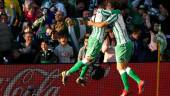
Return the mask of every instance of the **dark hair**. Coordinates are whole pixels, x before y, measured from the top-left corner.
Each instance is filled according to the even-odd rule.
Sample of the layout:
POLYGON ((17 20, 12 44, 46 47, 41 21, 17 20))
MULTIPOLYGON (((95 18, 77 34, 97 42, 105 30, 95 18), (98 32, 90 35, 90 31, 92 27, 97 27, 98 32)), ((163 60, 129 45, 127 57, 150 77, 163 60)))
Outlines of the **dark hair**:
POLYGON ((121 8, 120 7, 120 3, 119 2, 110 0, 110 1, 105 2, 105 7, 109 2, 111 4, 112 8, 117 9, 121 8))
POLYGON ((168 1, 164 0, 159 3, 169 12, 170 12, 170 9, 168 4, 170 4, 168 2, 170 1, 166 0, 168 1))
POLYGON ((104 8, 104 2, 103 3, 102 1, 98 2, 98 5, 94 7, 97 8, 104 8))
POLYGON ((41 43, 43 42, 47 44, 48 46, 49 42, 46 40, 42 40, 41 43))
POLYGON ((84 40, 82 41, 84 41, 90 37, 88 36, 84 36, 84 40))
POLYGON ((32 35, 34 34, 30 32, 26 32, 25 34, 24 32, 24 37, 26 34, 30 34, 32 35))
POLYGON ((57 34, 59 39, 64 38, 68 38, 68 35, 64 33, 59 33, 57 34))
POLYGON ((136 33, 134 34, 140 33, 141 30, 139 26, 137 26, 137 25, 133 27, 131 34, 136 33))

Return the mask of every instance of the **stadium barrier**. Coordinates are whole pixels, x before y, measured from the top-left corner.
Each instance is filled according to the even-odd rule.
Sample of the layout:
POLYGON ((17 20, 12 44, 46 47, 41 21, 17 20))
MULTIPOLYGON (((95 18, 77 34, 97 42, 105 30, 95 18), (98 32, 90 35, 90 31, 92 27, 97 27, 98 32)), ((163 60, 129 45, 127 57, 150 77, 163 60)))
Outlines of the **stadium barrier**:
MULTIPOLYGON (((116 65, 112 63, 111 70, 107 76, 99 80, 92 80, 87 74, 88 80, 86 87, 82 87, 75 82, 79 72, 76 73, 70 76, 66 85, 67 86, 63 86, 61 82, 60 72, 64 70, 68 69, 73 65, 71 64, 48 64, 44 65, 40 64, 13 64, 9 65, 1 64, 0 67, 0 96, 119 96, 122 91, 123 85, 121 81, 120 77, 117 71, 116 70, 116 65)), ((136 63, 134 64, 130 64, 130 67, 134 69, 139 76, 146 81, 144 93, 140 96, 156 96, 157 72, 157 63, 142 63, 140 64, 136 63)), ((170 69, 170 63, 165 62, 160 64, 159 91, 159 95, 157 96, 170 96, 170 81, 169 83, 170 77, 170 72, 169 67, 170 69)), ((132 92, 132 96, 138 96, 137 93, 138 89, 137 88, 137 84, 130 78, 129 77, 130 87, 130 91, 132 92)), ((104 65, 106 64, 101 64, 104 65)))

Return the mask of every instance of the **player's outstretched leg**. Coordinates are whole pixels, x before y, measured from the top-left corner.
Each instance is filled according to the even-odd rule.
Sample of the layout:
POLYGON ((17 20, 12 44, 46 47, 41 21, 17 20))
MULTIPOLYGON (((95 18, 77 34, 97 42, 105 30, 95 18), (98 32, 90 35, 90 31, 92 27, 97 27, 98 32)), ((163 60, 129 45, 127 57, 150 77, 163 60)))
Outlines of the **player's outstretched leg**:
POLYGON ((126 90, 123 90, 122 94, 119 96, 130 96, 130 92, 126 90))
POLYGON ((83 87, 87 86, 86 85, 86 81, 87 82, 86 78, 82 78, 79 77, 75 80, 77 81, 75 82, 83 87))
POLYGON ((62 84, 65 85, 67 80, 67 76, 66 75, 67 71, 63 71, 61 74, 62 78, 62 84))
POLYGON ((82 70, 79 77, 77 78, 76 83, 84 87, 85 86, 87 81, 85 77, 85 75, 88 69, 88 65, 86 65, 82 67, 82 70))
POLYGON ((127 74, 134 80, 137 82, 138 86, 138 94, 142 94, 142 93, 144 90, 144 81, 140 79, 134 71, 129 67, 127 67, 126 70, 127 74))
POLYGON ((73 73, 77 71, 83 66, 85 65, 82 61, 78 61, 76 64, 67 71, 63 71, 61 74, 62 78, 62 82, 65 86, 67 79, 67 77, 73 73))
POLYGON ((138 85, 138 94, 142 94, 142 93, 144 90, 144 84, 145 84, 143 80, 142 79, 138 85))

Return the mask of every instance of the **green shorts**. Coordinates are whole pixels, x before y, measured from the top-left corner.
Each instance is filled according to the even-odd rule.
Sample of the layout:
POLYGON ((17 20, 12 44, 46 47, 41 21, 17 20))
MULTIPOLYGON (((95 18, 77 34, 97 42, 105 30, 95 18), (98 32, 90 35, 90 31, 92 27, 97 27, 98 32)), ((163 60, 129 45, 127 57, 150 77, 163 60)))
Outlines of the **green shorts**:
POLYGON ((118 45, 115 46, 115 50, 116 60, 117 64, 124 63, 125 62, 129 62, 130 59, 133 51, 133 43, 130 41, 124 44, 118 45))
POLYGON ((86 56, 88 56, 93 60, 95 60, 98 55, 99 55, 102 45, 101 41, 100 43, 98 39, 97 41, 97 39, 93 37, 89 37, 88 41, 88 45, 86 53, 86 56))

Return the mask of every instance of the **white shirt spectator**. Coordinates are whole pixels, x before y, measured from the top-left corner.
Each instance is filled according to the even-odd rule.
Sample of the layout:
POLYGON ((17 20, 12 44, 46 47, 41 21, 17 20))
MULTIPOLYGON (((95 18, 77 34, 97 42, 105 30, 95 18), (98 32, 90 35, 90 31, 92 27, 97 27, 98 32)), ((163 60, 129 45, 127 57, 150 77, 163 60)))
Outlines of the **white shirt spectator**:
POLYGON ((61 44, 59 44, 54 50, 55 55, 58 57, 59 61, 58 63, 74 63, 74 61, 73 56, 74 56, 73 52, 73 48, 69 45, 68 44, 65 46, 61 46, 61 44))

